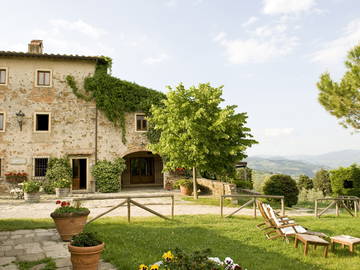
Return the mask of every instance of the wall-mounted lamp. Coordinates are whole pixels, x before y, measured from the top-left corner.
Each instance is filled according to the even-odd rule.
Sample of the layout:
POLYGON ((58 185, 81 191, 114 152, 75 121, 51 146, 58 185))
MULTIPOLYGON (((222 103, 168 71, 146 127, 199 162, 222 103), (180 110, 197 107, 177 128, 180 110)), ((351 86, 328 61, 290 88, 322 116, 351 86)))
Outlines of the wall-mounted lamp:
POLYGON ((25 116, 25 115, 20 109, 20 111, 16 113, 17 122, 18 122, 20 129, 21 132, 22 130, 23 121, 25 116))

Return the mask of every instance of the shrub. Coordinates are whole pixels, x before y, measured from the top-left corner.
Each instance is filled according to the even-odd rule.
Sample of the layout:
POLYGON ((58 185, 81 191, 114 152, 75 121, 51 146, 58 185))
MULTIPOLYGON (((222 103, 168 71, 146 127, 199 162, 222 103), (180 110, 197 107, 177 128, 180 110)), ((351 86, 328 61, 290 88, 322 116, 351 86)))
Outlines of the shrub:
POLYGON ((35 193, 39 192, 41 185, 39 182, 33 181, 27 181, 23 183, 23 188, 24 192, 31 193, 35 193))
POLYGON ((62 179, 55 181, 53 185, 54 185, 55 188, 70 188, 71 184, 71 181, 69 179, 63 178, 62 179))
POLYGON ((300 175, 298 181, 297 185, 299 189, 300 190, 304 188, 305 189, 309 190, 313 188, 313 182, 311 178, 306 175, 300 175))
POLYGON ((299 191, 296 184, 295 180, 292 179, 291 176, 287 175, 279 174, 275 174, 277 175, 272 175, 265 183, 263 188, 264 194, 269 195, 280 195, 284 196, 285 205, 290 207, 297 204, 299 191))
POLYGON ((46 193, 54 193, 54 183, 59 180, 64 179, 71 181, 72 179, 72 172, 70 164, 68 159, 66 158, 51 158, 49 161, 48 168, 46 174, 46 180, 43 184, 43 188, 46 193))
POLYGON ((126 166, 124 159, 119 158, 112 162, 106 160, 98 161, 96 165, 94 165, 92 169, 92 173, 96 180, 96 186, 98 191, 106 193, 119 191, 121 186, 120 177, 126 166))
POLYGON ((345 168, 341 167, 335 170, 330 171, 330 176, 331 186, 333 191, 335 195, 343 195, 356 196, 360 196, 360 167, 354 164, 349 167, 345 168))

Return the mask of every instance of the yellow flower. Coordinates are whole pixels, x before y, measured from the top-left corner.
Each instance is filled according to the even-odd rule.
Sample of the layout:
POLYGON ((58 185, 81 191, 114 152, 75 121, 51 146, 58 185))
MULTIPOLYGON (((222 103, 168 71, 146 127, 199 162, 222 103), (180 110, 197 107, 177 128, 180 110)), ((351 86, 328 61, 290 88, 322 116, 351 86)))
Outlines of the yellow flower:
POLYGON ((151 266, 150 269, 151 270, 158 270, 159 269, 159 265, 155 264, 151 266))
POLYGON ((173 260, 174 256, 171 252, 172 251, 167 251, 169 252, 164 253, 162 257, 165 261, 169 261, 173 260))
POLYGON ((146 264, 142 264, 139 266, 139 270, 148 270, 148 266, 144 265, 146 264))

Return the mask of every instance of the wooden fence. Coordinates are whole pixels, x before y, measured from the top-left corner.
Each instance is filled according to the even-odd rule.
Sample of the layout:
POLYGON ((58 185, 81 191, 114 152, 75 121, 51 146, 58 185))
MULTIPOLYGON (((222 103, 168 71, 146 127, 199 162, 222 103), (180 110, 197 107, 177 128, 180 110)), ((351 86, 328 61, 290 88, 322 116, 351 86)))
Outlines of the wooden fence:
POLYGON ((127 219, 130 224, 131 216, 131 206, 132 204, 149 212, 159 217, 164 219, 169 220, 169 218, 159 213, 140 203, 135 201, 134 199, 157 198, 162 198, 167 197, 171 198, 171 217, 173 220, 174 216, 174 195, 172 194, 169 195, 165 194, 163 195, 149 195, 127 196, 115 196, 111 197, 103 196, 92 196, 80 198, 74 198, 73 201, 99 200, 125 199, 124 200, 108 210, 98 215, 87 222, 87 224, 94 221, 99 218, 124 205, 128 206, 127 207, 127 219))
POLYGON ((320 199, 316 199, 315 202, 315 208, 314 213, 315 211, 315 217, 320 218, 321 214, 322 215, 332 207, 335 206, 335 210, 336 216, 339 216, 339 209, 342 205, 346 211, 353 217, 357 217, 357 213, 360 206, 360 198, 353 196, 349 196, 347 197, 327 198, 320 199), (320 202, 321 201, 331 201, 331 202, 326 208, 322 209, 320 213, 318 213, 320 209, 318 207, 318 202, 320 202), (348 204, 353 204, 354 209, 354 213, 353 214, 352 209, 349 208, 348 204))
POLYGON ((236 210, 230 214, 225 217, 231 217, 242 209, 249 205, 253 204, 253 215, 255 219, 257 215, 256 211, 257 207, 257 200, 260 198, 267 198, 280 199, 281 201, 281 211, 282 215, 285 215, 284 196, 266 195, 257 195, 253 194, 255 195, 222 195, 220 198, 220 205, 221 217, 223 217, 224 212, 223 214, 224 200, 226 198, 252 198, 236 210))

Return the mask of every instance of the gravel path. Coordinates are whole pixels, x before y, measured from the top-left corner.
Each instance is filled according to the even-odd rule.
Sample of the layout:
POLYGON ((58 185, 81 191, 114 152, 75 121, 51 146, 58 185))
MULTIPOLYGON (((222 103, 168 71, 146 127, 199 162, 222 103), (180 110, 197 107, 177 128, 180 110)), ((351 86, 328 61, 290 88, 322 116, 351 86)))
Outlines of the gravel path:
MULTIPOLYGON (((0 218, 48 218, 50 213, 56 208, 55 199, 51 199, 38 203, 25 203, 24 201, 14 200, 0 200, 0 218)), ((197 205, 184 201, 182 201, 180 197, 176 197, 175 204, 175 215, 192 215, 211 214, 220 215, 220 206, 197 205)), ((135 199, 135 201, 139 202, 156 211, 164 215, 171 216, 171 207, 169 198, 152 198, 150 199, 135 199)), ((107 200, 85 201, 81 205, 89 208, 91 212, 91 216, 95 216, 109 209, 122 201, 121 199, 105 199, 107 200)), ((152 216, 154 215, 136 206, 131 206, 131 216, 152 216)), ((127 208, 123 206, 107 214, 106 216, 127 216, 127 208)), ((286 214, 293 216, 309 216, 314 214, 307 209, 302 210, 304 211, 287 211, 286 214)), ((237 215, 253 215, 253 209, 246 208, 238 212, 237 215)), ((236 208, 228 207, 224 207, 224 215, 228 214, 236 210, 236 208)), ((259 211, 256 215, 260 216, 259 211)))

